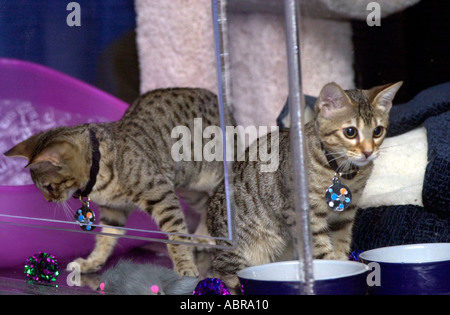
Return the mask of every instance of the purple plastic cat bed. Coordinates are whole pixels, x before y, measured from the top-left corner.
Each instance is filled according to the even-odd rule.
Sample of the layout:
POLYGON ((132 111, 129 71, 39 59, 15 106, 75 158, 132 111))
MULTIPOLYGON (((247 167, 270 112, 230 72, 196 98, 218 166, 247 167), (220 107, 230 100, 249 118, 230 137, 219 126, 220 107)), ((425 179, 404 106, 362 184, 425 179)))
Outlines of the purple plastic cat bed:
MULTIPOLYGON (((87 84, 58 72, 33 63, 8 59, 0 59, 0 152, 4 152, 17 143, 40 131, 58 126, 92 122, 114 121, 120 119, 128 105, 114 97, 87 84)), ((46 202, 42 194, 33 184, 28 170, 24 169, 26 160, 18 158, 7 158, 0 154, 0 244, 0 268, 22 265, 29 256, 41 251, 47 251, 58 257, 75 258, 88 255, 94 246, 94 234, 101 231, 99 227, 92 233, 83 231, 73 220, 74 213, 80 206, 80 202, 74 199, 67 202, 68 207, 46 202)), ((129 218, 126 227, 136 230, 133 235, 139 237, 139 230, 158 231, 157 226, 148 215, 136 210, 129 218)), ((140 239, 121 238, 115 253, 123 252, 149 241, 140 239)), ((164 238, 162 234, 152 233, 151 238, 164 238)), ((92 205, 95 212, 99 215, 97 208, 92 205)), ((150 237, 142 233, 141 237, 150 237)))

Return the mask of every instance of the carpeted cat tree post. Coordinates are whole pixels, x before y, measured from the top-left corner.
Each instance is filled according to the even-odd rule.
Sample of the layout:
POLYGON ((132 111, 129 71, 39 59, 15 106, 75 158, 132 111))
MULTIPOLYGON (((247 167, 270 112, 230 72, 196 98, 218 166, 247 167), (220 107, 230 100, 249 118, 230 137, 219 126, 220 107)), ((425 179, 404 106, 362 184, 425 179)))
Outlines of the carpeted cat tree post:
MULTIPOLYGON (((156 88, 179 86, 202 87, 217 91, 217 81, 211 5, 211 0, 136 0, 135 5, 137 16, 137 41, 141 78, 141 93, 156 88)), ((229 45, 232 80, 232 96, 235 120, 241 125, 276 125, 276 118, 284 105, 288 94, 286 51, 284 29, 284 19, 282 13, 282 0, 228 0, 229 13, 228 17, 229 45)), ((322 86, 328 82, 335 81, 345 88, 354 88, 352 32, 350 19, 365 19, 370 12, 366 10, 369 0, 326 0, 308 1, 303 1, 302 48, 303 92, 308 95, 317 96, 322 86)), ((382 17, 392 14, 418 2, 420 0, 379 0, 382 17)))

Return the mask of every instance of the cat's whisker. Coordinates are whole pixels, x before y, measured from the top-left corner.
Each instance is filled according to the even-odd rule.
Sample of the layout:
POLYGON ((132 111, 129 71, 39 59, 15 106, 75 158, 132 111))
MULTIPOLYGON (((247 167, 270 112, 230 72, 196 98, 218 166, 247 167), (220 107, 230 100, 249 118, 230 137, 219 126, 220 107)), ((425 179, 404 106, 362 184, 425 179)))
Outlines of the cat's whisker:
POLYGON ((327 159, 327 163, 328 163, 339 160, 340 159, 345 158, 345 155, 341 155, 343 156, 336 157, 332 159, 328 160, 327 159))
POLYGON ((58 203, 58 204, 66 217, 68 221, 72 221, 73 219, 73 210, 70 206, 67 201, 62 201, 64 202, 58 203))
POLYGON ((55 203, 54 212, 53 216, 56 217, 58 216, 59 212, 63 211, 62 205, 59 203, 55 203))
POLYGON ((409 145, 406 143, 404 144, 400 144, 388 146, 382 147, 377 148, 381 151, 387 151, 393 148, 395 148, 400 146, 409 145))
POLYGON ((324 166, 331 162, 336 161, 338 160, 346 157, 346 154, 345 153, 341 153, 341 155, 335 156, 334 155, 329 153, 325 153, 326 156, 334 156, 334 158, 329 160, 322 165, 324 166))
POLYGON ((378 148, 380 149, 384 149, 400 146, 405 146, 410 144, 407 143, 396 143, 398 144, 393 144, 388 146, 384 145, 382 145, 378 148))
POLYGON ((411 144, 404 142, 400 143, 398 143, 390 145, 382 145, 378 148, 380 152, 389 151, 389 149, 390 149, 402 146, 407 146, 411 144))
POLYGON ((329 160, 332 161, 340 159, 346 157, 346 154, 341 154, 343 155, 336 156, 333 158, 329 160))
POLYGON ((53 209, 53 218, 55 218, 57 214, 57 211, 59 211, 58 207, 59 209, 59 205, 60 204, 56 203, 54 208, 53 209))
POLYGON ((349 161, 348 159, 346 160, 340 165, 338 167, 336 170, 338 172, 345 172, 349 161))
POLYGON ((323 153, 327 156, 333 156, 337 154, 339 155, 337 156, 341 156, 345 155, 345 152, 334 152, 332 153, 328 152, 323 153))
POLYGON ((355 170, 356 170, 355 164, 353 163, 353 159, 349 157, 348 159, 343 162, 345 163, 343 163, 338 167, 338 171, 341 172, 351 172, 355 170))
POLYGON ((325 155, 330 156, 334 156, 334 158, 327 161, 324 165, 324 166, 328 164, 331 162, 340 160, 344 158, 342 162, 338 167, 337 171, 342 172, 351 172, 357 169, 356 165, 353 162, 354 158, 346 153, 344 152, 337 152, 341 154, 340 155, 336 156, 334 154, 329 153, 325 153, 325 155))

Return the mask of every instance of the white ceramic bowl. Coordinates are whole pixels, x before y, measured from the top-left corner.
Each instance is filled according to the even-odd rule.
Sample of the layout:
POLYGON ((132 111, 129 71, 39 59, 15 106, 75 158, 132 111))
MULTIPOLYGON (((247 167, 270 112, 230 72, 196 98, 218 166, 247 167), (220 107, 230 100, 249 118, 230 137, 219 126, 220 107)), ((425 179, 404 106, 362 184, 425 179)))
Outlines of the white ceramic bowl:
MULTIPOLYGON (((299 272, 299 261, 287 261, 250 267, 239 271, 237 275, 241 283, 241 288, 244 295, 294 295, 300 293, 299 272)), ((313 267, 315 282, 315 293, 323 295, 341 295, 362 294, 366 294, 366 275, 368 268, 363 264, 357 262, 328 260, 313 260, 313 267)))
POLYGON ((385 247, 366 251, 360 254, 360 259, 371 267, 371 271, 368 277, 376 277, 369 282, 369 293, 390 295, 399 294, 450 294, 450 243, 431 243, 427 244, 416 244, 385 247))

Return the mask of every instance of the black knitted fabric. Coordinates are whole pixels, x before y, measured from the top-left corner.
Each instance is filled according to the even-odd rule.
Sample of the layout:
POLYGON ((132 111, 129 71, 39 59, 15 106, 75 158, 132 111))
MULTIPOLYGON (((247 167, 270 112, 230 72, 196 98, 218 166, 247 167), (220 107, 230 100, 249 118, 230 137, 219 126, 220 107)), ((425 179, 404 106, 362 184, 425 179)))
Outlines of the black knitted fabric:
POLYGON ((450 110, 438 116, 432 117, 426 120, 425 125, 427 130, 428 146, 428 162, 425 174, 422 196, 424 206, 427 211, 444 215, 450 215, 450 110))
POLYGON ((353 239, 352 250, 367 250, 380 247, 409 244, 422 243, 450 242, 450 217, 443 218, 436 214, 427 212, 423 207, 412 205, 398 205, 396 206, 385 206, 358 210, 353 229, 353 239))
POLYGON ((389 120, 388 136, 395 136, 411 130, 423 123, 430 117, 438 116, 445 112, 450 110, 450 82, 431 87, 419 93, 410 101, 406 103, 396 105, 392 107, 389 120))

